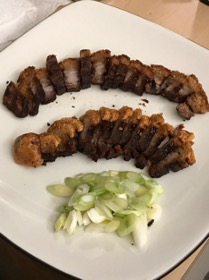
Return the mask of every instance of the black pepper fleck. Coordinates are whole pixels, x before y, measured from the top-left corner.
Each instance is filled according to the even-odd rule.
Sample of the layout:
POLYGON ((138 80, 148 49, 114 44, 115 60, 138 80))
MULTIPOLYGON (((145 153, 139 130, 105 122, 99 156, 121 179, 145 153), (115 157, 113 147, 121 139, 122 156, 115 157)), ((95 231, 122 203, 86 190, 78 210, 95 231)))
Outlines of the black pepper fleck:
POLYGON ((9 84, 9 81, 6 81, 6 84, 9 84))
POLYGON ((149 103, 149 100, 146 99, 142 99, 143 102, 148 103, 149 103))
POLYGON ((149 227, 154 223, 154 219, 152 219, 148 222, 147 226, 149 227))
POLYGON ((50 124, 51 123, 47 122, 47 126, 50 126, 50 124))

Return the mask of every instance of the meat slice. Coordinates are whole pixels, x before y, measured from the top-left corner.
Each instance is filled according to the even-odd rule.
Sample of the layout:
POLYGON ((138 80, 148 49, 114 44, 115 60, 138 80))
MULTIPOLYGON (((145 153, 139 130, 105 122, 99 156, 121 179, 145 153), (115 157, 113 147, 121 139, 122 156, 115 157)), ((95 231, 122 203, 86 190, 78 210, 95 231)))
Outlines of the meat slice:
POLYGON ((40 137, 38 134, 32 133, 28 133, 20 136, 16 138, 13 148, 13 152, 14 160, 19 164, 33 167, 37 167, 43 164, 44 162, 41 151, 41 146, 40 137))
POLYGON ((77 58, 67 58, 60 62, 60 67, 62 70, 64 74, 64 78, 66 89, 69 92, 76 92, 80 90, 81 88, 80 68, 80 60, 77 58))
POLYGON ((56 98, 56 93, 52 84, 49 78, 48 70, 45 68, 39 68, 41 69, 36 69, 35 77, 36 75, 36 77, 39 81, 43 89, 44 93, 44 97, 42 102, 40 103, 43 104, 47 104, 54 101, 56 98))
POLYGON ((132 92, 134 90, 136 82, 137 82, 139 75, 139 74, 141 71, 142 63, 137 60, 131 60, 128 66, 125 78, 124 79, 123 83, 120 87, 120 89, 124 91, 128 91, 132 92))
POLYGON ((98 158, 104 158, 108 159, 109 155, 114 153, 114 149, 113 148, 108 142, 110 137, 112 133, 112 131, 115 125, 115 124, 114 120, 113 122, 105 121, 103 120, 101 123, 100 128, 101 126, 101 134, 99 138, 97 143, 98 145, 97 150, 98 158))
POLYGON ((57 95, 61 95, 66 92, 66 90, 63 73, 62 71, 55 55, 48 55, 46 61, 46 66, 48 70, 49 76, 50 79, 55 89, 57 95))
POLYGON ((76 133, 79 132, 83 130, 83 123, 81 123, 78 119, 74 118, 63 118, 63 119, 56 121, 50 126, 47 132, 57 135, 58 135, 61 140, 61 142, 58 148, 59 151, 64 151, 66 150, 66 146, 68 142, 69 138, 76 138, 74 137, 78 134, 76 133))
POLYGON ((162 87, 161 94, 161 95, 165 97, 169 100, 175 102, 180 103, 184 102, 187 98, 189 96, 193 94, 194 92, 193 88, 191 86, 187 75, 184 74, 179 72, 180 71, 171 71, 170 75, 168 77, 165 81, 162 87))
POLYGON ((21 93, 17 87, 14 82, 10 82, 6 88, 5 92, 3 96, 3 103, 10 111, 14 113, 14 115, 20 118, 23 118, 27 116, 28 114, 28 103, 26 97, 21 93))
POLYGON ((144 154, 145 158, 150 158, 150 157, 158 148, 163 141, 170 135, 171 135, 172 131, 173 131, 173 127, 170 125, 166 123, 163 124, 157 128, 156 129, 155 133, 146 149, 143 152, 143 156, 144 154))
POLYGON ((152 73, 149 74, 149 78, 145 86, 145 92, 150 94, 159 95, 161 92, 164 82, 168 76, 169 76, 171 71, 163 66, 161 65, 151 65, 150 69, 152 73))
POLYGON ((176 109, 181 117, 186 120, 189 120, 193 115, 194 117, 194 113, 193 112, 186 102, 185 102, 178 104, 178 106, 176 108, 176 109))
POLYGON ((130 61, 130 59, 128 56, 124 55, 120 55, 118 56, 113 56, 108 59, 107 66, 107 70, 104 78, 104 82, 101 87, 102 87, 103 90, 106 90, 110 88, 114 88, 114 89, 118 88, 122 86, 124 82, 130 61))
POLYGON ((91 83, 94 84, 98 85, 102 85, 104 82, 104 76, 106 72, 106 68, 107 62, 110 57, 111 53, 109 50, 101 50, 96 52, 91 55, 92 71, 91 83))
POLYGON ((150 66, 142 64, 141 62, 136 63, 138 64, 137 66, 139 70, 139 74, 134 86, 133 91, 136 94, 140 96, 145 92, 145 87, 146 85, 153 76, 153 73, 150 66))
POLYGON ((195 159, 193 149, 192 151, 191 146, 188 142, 183 146, 179 147, 175 150, 168 154, 167 155, 164 159, 149 167, 149 174, 151 177, 158 178, 166 174, 171 170, 171 171, 176 172, 185 168, 195 163, 195 159))
POLYGON ((92 67, 91 62, 91 54, 90 50, 86 49, 84 49, 80 51, 80 69, 81 87, 83 89, 90 88, 91 86, 91 71, 92 67))
POLYGON ((128 67, 130 62, 130 58, 126 55, 119 55, 118 57, 119 63, 117 67, 114 80, 112 86, 112 88, 117 89, 115 88, 120 88, 123 84, 126 76, 127 70, 128 72, 128 67))
POLYGON ((45 94, 41 84, 39 80, 38 79, 37 80, 35 67, 30 66, 21 72, 17 81, 17 86, 19 90, 25 97, 27 101, 28 105, 28 111, 29 115, 33 116, 38 114, 40 104, 42 103, 45 97, 45 94))
POLYGON ((198 91, 191 95, 187 97, 186 102, 191 109, 193 113, 197 113, 201 114, 205 113, 209 111, 209 107, 208 100, 207 96, 203 90, 199 91, 198 91))

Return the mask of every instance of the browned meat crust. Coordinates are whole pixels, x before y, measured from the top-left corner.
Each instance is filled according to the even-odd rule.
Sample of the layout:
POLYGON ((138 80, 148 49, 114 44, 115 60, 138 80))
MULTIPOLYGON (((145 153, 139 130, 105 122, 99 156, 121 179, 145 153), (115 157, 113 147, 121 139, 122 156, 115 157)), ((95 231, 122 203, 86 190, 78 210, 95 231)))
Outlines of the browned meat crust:
POLYGON ((74 117, 70 118, 64 118, 53 123, 49 128, 47 132, 39 134, 31 133, 24 134, 18 137, 15 141, 13 149, 15 161, 19 164, 35 167, 54 161, 57 157, 64 156, 68 156, 78 152, 85 154, 95 162, 101 158, 110 159, 121 156, 126 160, 135 159, 135 166, 142 169, 148 165, 148 172, 153 177, 160 177, 166 174, 170 171, 176 172, 195 163, 195 157, 192 149, 194 134, 183 129, 183 124, 174 129, 171 125, 165 122, 162 114, 155 114, 149 117, 142 114, 140 109, 134 109, 125 106, 118 110, 102 107, 98 110, 89 110, 85 113, 79 119, 74 117))
POLYGON ((92 68, 91 59, 91 55, 90 50, 86 49, 84 49, 80 51, 80 70, 81 84, 81 88, 83 89, 92 87, 91 86, 91 76, 92 68))
POLYGON ((54 87, 57 95, 60 95, 66 92, 66 89, 64 80, 63 73, 58 63, 57 59, 55 55, 49 55, 46 60, 46 64, 48 71, 50 80, 54 87))
POLYGON ((91 84, 100 85, 101 89, 106 90, 113 88, 118 88, 124 91, 132 92, 140 96, 145 93, 162 96, 173 102, 178 103, 176 110, 181 117, 188 120, 196 114, 203 114, 209 111, 209 107, 208 98, 197 77, 193 74, 187 75, 178 71, 172 71, 161 65, 146 65, 138 60, 132 60, 126 55, 112 55, 109 49, 102 50, 92 53, 87 49, 80 50, 80 57, 76 58, 67 58, 58 63, 55 55, 48 56, 46 63, 47 68, 36 69, 33 67, 29 67, 22 71, 16 86, 14 83, 8 85, 4 94, 3 100, 3 104, 18 117, 24 117, 28 115, 37 115, 39 104, 46 104, 55 100, 57 95, 63 94, 65 91, 72 92, 91 87, 91 84), (44 92, 45 98, 40 102, 44 92))

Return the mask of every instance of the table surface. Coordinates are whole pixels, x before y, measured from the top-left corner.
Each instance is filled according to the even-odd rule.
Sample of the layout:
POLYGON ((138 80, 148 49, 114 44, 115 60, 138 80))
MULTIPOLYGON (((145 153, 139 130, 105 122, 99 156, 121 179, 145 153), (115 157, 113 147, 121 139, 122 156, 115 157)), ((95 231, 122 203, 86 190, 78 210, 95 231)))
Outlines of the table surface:
MULTIPOLYGON (((103 3, 117 7, 142 17, 156 23, 185 37, 206 48, 209 49, 209 26, 208 22, 209 16, 209 7, 198 0, 116 0, 102 0, 103 3)), ((30 278, 30 280, 36 279, 65 280, 74 279, 40 262, 17 248, 1 235, 0 237, 0 278, 11 280, 26 279, 30 278), (13 269, 11 269, 11 264, 13 264, 13 269)), ((199 249, 184 262, 167 276, 162 279, 164 280, 180 280, 204 248, 204 243, 199 249)))

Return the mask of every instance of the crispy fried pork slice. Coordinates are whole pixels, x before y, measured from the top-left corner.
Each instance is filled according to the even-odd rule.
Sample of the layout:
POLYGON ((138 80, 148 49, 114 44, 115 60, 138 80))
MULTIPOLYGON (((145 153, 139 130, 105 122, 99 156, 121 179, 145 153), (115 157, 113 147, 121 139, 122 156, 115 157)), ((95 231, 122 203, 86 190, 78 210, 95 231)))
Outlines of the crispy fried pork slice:
POLYGON ((109 50, 101 50, 96 52, 95 52, 91 55, 92 71, 91 83, 93 84, 102 85, 104 82, 104 76, 106 72, 106 68, 107 62, 110 57, 111 53, 109 50))
POLYGON ((170 74, 171 71, 163 66, 161 65, 151 65, 150 69, 152 73, 153 74, 149 73, 151 75, 149 75, 147 83, 145 85, 145 92, 150 94, 159 95, 161 92, 163 84, 166 79, 170 74))
POLYGON ((162 147, 158 148, 154 154, 150 157, 148 163, 150 176, 158 178, 166 174, 171 170, 176 172, 191 165, 195 163, 195 158, 194 153, 191 147, 192 147, 194 136, 194 134, 187 131, 183 130, 183 125, 180 126, 173 130, 172 136, 162 147))
POLYGON ((57 95, 61 95, 66 92, 66 90, 63 73, 62 71, 55 55, 48 55, 46 59, 46 66, 48 70, 49 77, 55 89, 57 95))
POLYGON ((188 120, 192 117, 194 116, 194 114, 190 107, 189 106, 186 102, 182 102, 184 103, 179 103, 176 108, 176 109, 178 113, 183 119, 188 120))
POLYGON ((127 70, 128 72, 128 67, 130 63, 130 58, 126 55, 119 55, 118 57, 119 63, 117 67, 114 80, 112 86, 112 88, 117 89, 115 88, 120 88, 123 84, 126 76, 127 70))
POLYGON ((131 159, 131 158, 135 158, 136 160, 136 166, 142 169, 146 166, 146 158, 143 154, 144 151, 149 147, 150 143, 156 132, 158 127, 162 126, 164 124, 164 120, 161 114, 155 114, 150 117, 143 115, 139 121, 138 120, 137 126, 133 128, 133 132, 129 140, 123 148, 124 150, 124 159, 127 161, 131 159))
POLYGON ((149 167, 149 174, 151 177, 158 178, 166 174, 170 171, 176 172, 194 164, 196 162, 194 154, 194 152, 191 147, 191 143, 185 143, 184 145, 177 148, 173 151, 168 154, 167 155, 164 159, 160 161, 155 164, 151 164, 149 167))
POLYGON ((83 123, 75 118, 63 118, 63 119, 56 121, 49 127, 48 131, 39 135, 34 133, 30 133, 24 134, 18 137, 15 141, 13 149, 14 158, 16 163, 33 167, 37 167, 46 163, 47 162, 54 161, 57 157, 62 156, 68 156, 73 154, 77 152, 77 133, 83 129, 83 123))
POLYGON ((5 92, 3 96, 3 103, 10 111, 14 113, 14 115, 20 118, 23 118, 27 116, 28 114, 28 103, 26 97, 21 93, 17 87, 14 82, 10 82, 7 86, 5 92))
POLYGON ((171 71, 171 72, 167 79, 165 79, 165 81, 162 87, 161 94, 163 96, 169 100, 173 102, 181 103, 185 101, 186 100, 188 96, 192 95, 195 92, 190 84, 188 76, 178 71, 171 71))
POLYGON ((106 73, 104 78, 104 82, 101 86, 102 90, 106 90, 110 88, 114 88, 114 89, 118 88, 122 86, 124 82, 130 61, 130 59, 128 56, 124 55, 121 55, 117 56, 113 56, 109 58, 107 64, 106 69, 106 73))
POLYGON ((41 84, 42 87, 44 91, 44 98, 41 104, 47 104, 54 101, 56 98, 56 93, 54 88, 49 78, 49 74, 47 68, 38 68, 40 69, 36 69, 36 71, 35 75, 37 79, 38 79, 41 84))
POLYGON ((42 103, 45 97, 45 94, 42 86, 40 82, 37 78, 36 75, 36 71, 35 67, 31 66, 25 69, 21 72, 17 81, 17 86, 18 88, 25 97, 27 101, 28 105, 28 111, 29 115, 33 116, 38 114, 40 104, 42 103))
POLYGON ((191 95, 187 97, 186 102, 190 108, 191 108, 192 112, 201 114, 205 113, 209 111, 209 107, 208 100, 207 96, 203 90, 201 90, 196 92, 195 92, 191 95))
POLYGON ((64 79, 66 88, 68 92, 76 92, 80 90, 81 88, 80 68, 80 59, 78 58, 67 58, 60 62, 59 64, 64 74, 64 79))
POLYGON ((153 78, 153 73, 150 66, 142 64, 142 63, 138 61, 137 60, 136 65, 139 71, 139 75, 138 76, 135 84, 133 90, 134 93, 140 96, 145 92, 145 87, 149 80, 153 78))
POLYGON ((142 63, 140 61, 136 60, 131 60, 128 66, 128 67, 125 78, 124 79, 123 83, 120 87, 120 89, 124 91, 128 91, 133 92, 135 87, 135 85, 138 79, 139 75, 140 71, 141 73, 142 63))
POLYGON ((90 50, 86 49, 84 49, 80 51, 80 69, 81 87, 83 89, 90 88, 91 86, 91 71, 92 67, 91 60, 91 54, 90 50))
MULTIPOLYGON (((78 120, 79 119, 73 118, 63 118, 63 119, 56 121, 50 126, 47 132, 57 135, 61 140, 61 142, 57 148, 57 152, 64 153, 68 152, 71 154, 75 152, 70 150, 69 149, 69 144, 68 146, 69 139, 74 139, 77 134, 77 132, 79 132, 83 130, 83 123, 78 120)), ((75 153, 77 151, 76 149, 75 153)))
POLYGON ((16 138, 13 148, 13 154, 15 162, 21 165, 24 165, 33 167, 37 167, 43 164, 44 162, 41 151, 41 144, 40 137, 38 134, 32 133, 28 133, 20 136, 16 138))
POLYGON ((149 143, 146 148, 143 152, 143 154, 147 159, 156 151, 158 147, 172 132, 174 128, 170 125, 166 123, 165 123, 158 127, 155 127, 155 132, 149 143))

